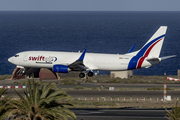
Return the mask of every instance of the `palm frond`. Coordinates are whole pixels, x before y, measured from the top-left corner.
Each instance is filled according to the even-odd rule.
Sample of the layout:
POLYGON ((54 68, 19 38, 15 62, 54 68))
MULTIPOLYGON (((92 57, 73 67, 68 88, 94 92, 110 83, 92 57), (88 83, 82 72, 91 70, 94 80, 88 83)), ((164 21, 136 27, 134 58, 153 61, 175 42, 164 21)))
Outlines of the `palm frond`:
POLYGON ((28 109, 28 105, 29 105, 26 99, 15 89, 14 89, 18 95, 19 97, 22 102, 23 104, 24 102, 24 104, 28 109))
POLYGON ((18 95, 20 99, 18 102, 14 100, 15 101, 12 100, 9 102, 11 106, 10 108, 12 109, 10 113, 9 114, 9 118, 15 119, 20 118, 21 118, 24 120, 38 119, 38 118, 42 120, 68 120, 69 118, 75 120, 76 118, 75 114, 73 112, 66 108, 68 106, 72 106, 72 104, 68 102, 73 98, 71 96, 67 95, 68 94, 64 91, 57 89, 56 85, 49 83, 42 84, 42 80, 41 80, 38 82, 37 82, 33 79, 32 83, 31 81, 27 79, 27 86, 24 92, 25 96, 25 97, 20 94, 15 88, 15 90, 18 95))
POLYGON ((167 115, 166 118, 172 120, 179 120, 180 118, 180 106, 178 106, 178 100, 176 103, 176 106, 172 107, 172 108, 171 112, 166 109, 167 110, 165 110, 167 115))
POLYGON ((51 89, 52 91, 52 89, 57 87, 54 85, 49 85, 45 88, 47 89, 43 91, 41 95, 40 99, 46 98, 46 97, 49 93, 51 89))

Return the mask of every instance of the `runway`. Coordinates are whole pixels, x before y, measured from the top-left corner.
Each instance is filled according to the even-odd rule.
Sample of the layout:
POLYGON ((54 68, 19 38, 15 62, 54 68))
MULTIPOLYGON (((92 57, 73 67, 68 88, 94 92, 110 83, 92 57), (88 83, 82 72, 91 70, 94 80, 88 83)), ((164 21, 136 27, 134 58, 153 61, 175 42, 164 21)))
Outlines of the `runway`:
POLYGON ((77 120, 146 120, 168 120, 164 117, 166 116, 165 109, 130 109, 132 108, 124 109, 92 109, 84 109, 78 108, 76 109, 71 109, 76 115, 77 116, 77 120))

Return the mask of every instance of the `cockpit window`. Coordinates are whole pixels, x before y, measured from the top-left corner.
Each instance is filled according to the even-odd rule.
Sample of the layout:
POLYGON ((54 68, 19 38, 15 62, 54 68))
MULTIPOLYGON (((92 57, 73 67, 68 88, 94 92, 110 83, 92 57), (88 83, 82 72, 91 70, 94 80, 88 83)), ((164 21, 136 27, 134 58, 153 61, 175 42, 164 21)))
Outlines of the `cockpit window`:
POLYGON ((15 57, 19 57, 19 55, 15 55, 15 57))

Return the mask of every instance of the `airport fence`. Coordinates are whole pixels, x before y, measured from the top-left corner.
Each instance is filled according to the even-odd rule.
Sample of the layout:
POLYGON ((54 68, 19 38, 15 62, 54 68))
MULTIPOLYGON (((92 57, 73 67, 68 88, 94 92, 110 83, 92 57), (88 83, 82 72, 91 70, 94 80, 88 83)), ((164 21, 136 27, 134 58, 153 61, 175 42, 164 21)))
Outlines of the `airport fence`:
POLYGON ((110 101, 119 102, 117 101, 122 102, 174 102, 180 100, 180 98, 176 97, 175 99, 175 97, 170 100, 164 101, 163 98, 157 97, 74 97, 74 100, 89 101, 110 101))

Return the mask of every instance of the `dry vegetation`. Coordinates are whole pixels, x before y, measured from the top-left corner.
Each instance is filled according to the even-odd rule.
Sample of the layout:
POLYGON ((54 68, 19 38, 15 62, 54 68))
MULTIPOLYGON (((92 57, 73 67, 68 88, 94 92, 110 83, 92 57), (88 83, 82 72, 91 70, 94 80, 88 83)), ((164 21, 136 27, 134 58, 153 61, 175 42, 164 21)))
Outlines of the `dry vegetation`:
POLYGON ((0 75, 0 80, 4 80, 12 78, 11 77, 11 75, 0 75))
POLYGON ((82 99, 80 101, 77 97, 77 99, 75 99, 71 102, 75 105, 71 108, 124 108, 128 107, 137 108, 170 108, 176 103, 176 99, 172 101, 164 102, 160 100, 160 97, 158 102, 157 99, 158 98, 152 98, 152 101, 149 101, 149 100, 147 97, 145 102, 144 100, 139 98, 139 101, 135 100, 138 98, 132 98, 132 100, 129 99, 131 98, 126 98, 126 101, 125 101, 121 98, 118 102, 117 98, 112 98, 112 102, 110 97, 109 99, 106 98, 105 102, 104 100, 100 98, 98 102, 97 98, 94 99, 92 101, 91 98, 86 98, 88 100, 85 100, 85 98, 80 98, 82 99), (114 100, 115 99, 117 100, 114 100))
MULTIPOLYGON (((96 82, 111 83, 123 83, 121 84, 126 83, 124 84, 133 83, 148 83, 161 84, 165 82, 163 81, 167 78, 164 76, 134 76, 130 78, 126 79, 116 78, 110 78, 110 76, 106 75, 98 75, 100 76, 95 76, 84 81, 89 82, 96 82)), ((180 83, 180 82, 168 81, 166 82, 169 83, 180 83)), ((178 77, 176 76, 170 76, 176 78, 178 77)))
MULTIPOLYGON (((154 84, 163 84, 165 79, 168 77, 164 76, 134 76, 130 78, 126 79, 116 78, 110 78, 110 76, 108 75, 97 75, 99 76, 94 76, 90 78, 90 77, 87 79, 81 79, 77 77, 78 78, 73 78, 69 77, 58 80, 59 84, 66 85, 78 85, 82 83, 117 83, 126 84, 137 83, 140 84, 138 83, 146 84, 144 83, 149 84, 147 83, 154 84)), ((168 81, 166 82, 169 84, 175 84, 180 83, 180 82, 168 81)), ((171 76, 169 77, 177 78, 177 76, 171 76)))
MULTIPOLYGON (((108 75, 97 75, 99 76, 94 76, 90 78, 86 79, 82 79, 78 77, 69 77, 63 78, 59 80, 52 80, 54 81, 49 80, 49 82, 52 82, 58 85, 80 85, 82 83, 114 83, 129 84, 133 84, 131 83, 136 84, 163 84, 167 77, 163 76, 134 76, 130 78, 126 79, 116 78, 110 78, 110 76, 108 75)), ((14 82, 15 85, 24 85, 26 84, 26 80, 22 80, 14 82)), ((167 81, 167 84, 180 84, 180 82, 171 81, 167 81)), ((171 76, 169 77, 177 78, 177 76, 171 76)))

